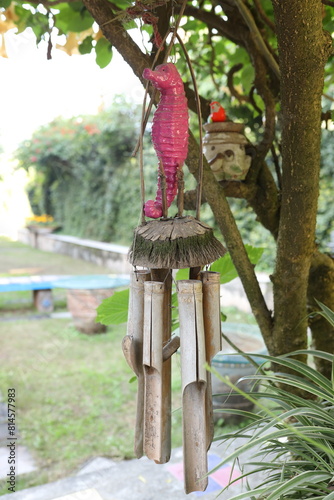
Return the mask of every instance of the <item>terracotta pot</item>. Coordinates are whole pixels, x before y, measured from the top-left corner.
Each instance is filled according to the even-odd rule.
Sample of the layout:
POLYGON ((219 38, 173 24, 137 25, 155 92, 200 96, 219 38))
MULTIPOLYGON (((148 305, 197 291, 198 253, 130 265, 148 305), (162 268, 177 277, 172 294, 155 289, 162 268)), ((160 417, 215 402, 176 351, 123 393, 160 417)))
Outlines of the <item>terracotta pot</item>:
POLYGON ((104 333, 106 330, 106 326, 95 322, 96 314, 96 309, 104 299, 113 295, 114 291, 110 289, 67 289, 67 302, 68 308, 72 315, 74 325, 76 329, 83 333, 89 334, 104 333))
MULTIPOLYGON (((256 368, 241 355, 229 355, 235 352, 227 342, 223 338, 223 346, 221 351, 212 359, 212 366, 218 373, 224 377, 228 377, 232 383, 245 392, 249 392, 254 383, 246 380, 238 381, 243 377, 256 374, 256 368)), ((240 349, 245 353, 268 354, 258 327, 254 325, 222 322, 222 330, 227 337, 240 349)), ((213 399, 214 419, 216 422, 221 418, 228 420, 239 419, 234 416, 224 412, 224 408, 238 409, 240 410, 251 411, 254 405, 246 398, 242 395, 224 396, 220 394, 229 394, 231 390, 230 386, 226 384, 212 373, 212 389, 213 399)), ((261 364, 261 358, 256 358, 255 361, 261 364)))

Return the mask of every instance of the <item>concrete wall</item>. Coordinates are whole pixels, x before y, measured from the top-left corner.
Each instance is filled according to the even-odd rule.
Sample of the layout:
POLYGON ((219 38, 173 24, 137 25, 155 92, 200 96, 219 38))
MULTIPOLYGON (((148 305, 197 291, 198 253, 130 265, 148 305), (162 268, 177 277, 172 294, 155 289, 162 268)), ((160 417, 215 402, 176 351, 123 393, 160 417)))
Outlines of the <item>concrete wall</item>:
POLYGON ((112 272, 126 274, 131 273, 132 267, 127 260, 128 248, 124 246, 74 237, 65 235, 60 235, 49 233, 33 233, 26 229, 21 229, 18 236, 20 242, 27 244, 44 251, 68 255, 74 258, 91 262, 101 266, 109 268, 112 272))

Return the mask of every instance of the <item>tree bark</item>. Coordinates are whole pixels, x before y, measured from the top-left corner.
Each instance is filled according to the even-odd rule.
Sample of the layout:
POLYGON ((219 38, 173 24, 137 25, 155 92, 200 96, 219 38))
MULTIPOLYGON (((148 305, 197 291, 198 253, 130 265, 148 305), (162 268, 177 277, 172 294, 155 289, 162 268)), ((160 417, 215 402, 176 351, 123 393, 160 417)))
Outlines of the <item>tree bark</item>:
MULTIPOLYGON (((311 309, 313 313, 319 310, 319 306, 315 301, 315 299, 321 302, 334 311, 334 259, 330 256, 316 251, 313 257, 309 276, 308 299, 311 309)), ((310 326, 312 333, 313 348, 330 353, 334 353, 334 328, 326 319, 319 315, 316 315, 310 319, 310 326)), ((315 363, 318 371, 330 380, 332 367, 330 362, 315 357, 315 363)))
POLYGON ((315 250, 315 231, 317 208, 320 156, 320 131, 321 99, 324 77, 324 65, 328 56, 322 28, 322 8, 319 0, 273 0, 281 73, 282 143, 282 198, 279 229, 277 244, 277 256, 275 273, 273 277, 275 317, 273 334, 276 353, 282 354, 307 347, 307 287, 312 256, 315 250))

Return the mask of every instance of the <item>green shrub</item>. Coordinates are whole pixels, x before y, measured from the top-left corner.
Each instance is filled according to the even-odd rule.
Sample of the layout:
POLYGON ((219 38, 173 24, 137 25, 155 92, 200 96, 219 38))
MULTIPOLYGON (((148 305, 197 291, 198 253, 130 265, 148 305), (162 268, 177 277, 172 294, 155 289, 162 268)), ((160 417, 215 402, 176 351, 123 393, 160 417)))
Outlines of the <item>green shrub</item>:
MULTIPOLYGON (((139 169, 136 160, 131 155, 138 138, 140 119, 140 111, 137 106, 127 104, 124 100, 118 98, 109 111, 104 111, 95 116, 89 116, 66 119, 58 118, 35 132, 30 140, 23 142, 16 154, 20 166, 31 172, 31 181, 28 192, 32 208, 35 214, 47 213, 52 215, 65 233, 83 237, 128 244, 132 238, 132 231, 138 224, 140 212, 140 192, 139 169)), ((145 160, 146 196, 152 196, 155 191, 157 161, 147 136, 145 147, 145 160)))

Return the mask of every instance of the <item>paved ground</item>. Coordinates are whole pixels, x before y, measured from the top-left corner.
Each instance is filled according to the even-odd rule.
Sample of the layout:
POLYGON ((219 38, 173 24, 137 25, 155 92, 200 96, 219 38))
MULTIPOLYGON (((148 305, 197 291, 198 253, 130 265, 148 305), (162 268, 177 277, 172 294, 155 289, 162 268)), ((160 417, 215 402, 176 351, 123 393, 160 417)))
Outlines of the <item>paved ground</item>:
MULTIPOLYGON (((150 461, 146 458, 117 462, 103 458, 96 458, 86 465, 77 475, 52 483, 2 496, 3 500, 156 500, 189 500, 199 498, 205 500, 214 500, 227 483, 232 472, 231 464, 226 465, 210 476, 207 492, 196 492, 186 495, 183 489, 183 476, 182 451, 179 447, 173 451, 171 460, 168 464, 158 465, 150 461)), ((236 440, 228 445, 213 446, 209 453, 209 467, 214 467, 220 462, 221 458, 242 444, 242 440, 236 440)), ((228 500, 234 495, 246 489, 241 480, 219 496, 219 500, 228 500)), ((251 484, 257 483, 261 479, 258 475, 252 480, 251 484)), ((232 477, 236 478, 240 472, 235 470, 232 477)), ((247 454, 242 461, 247 464, 247 454)))

